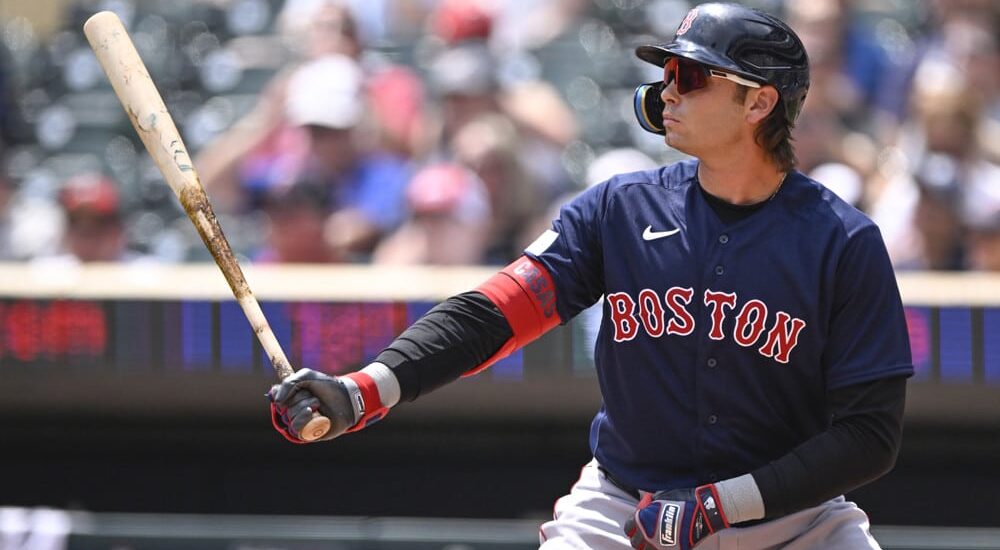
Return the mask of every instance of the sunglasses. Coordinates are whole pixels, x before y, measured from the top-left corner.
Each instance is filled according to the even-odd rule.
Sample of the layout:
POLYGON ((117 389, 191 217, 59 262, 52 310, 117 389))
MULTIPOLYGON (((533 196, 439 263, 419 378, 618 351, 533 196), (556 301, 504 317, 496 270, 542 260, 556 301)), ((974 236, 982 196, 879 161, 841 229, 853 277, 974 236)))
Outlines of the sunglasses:
POLYGON ((722 78, 752 88, 761 88, 761 84, 724 71, 714 69, 693 61, 672 56, 666 61, 664 80, 643 84, 637 87, 634 94, 634 110, 641 127, 645 130, 660 135, 665 134, 662 115, 665 106, 661 95, 665 86, 675 81, 677 93, 681 95, 707 86, 709 77, 722 78))
POLYGON ((683 95, 689 92, 703 88, 707 86, 709 77, 722 78, 752 88, 760 88, 761 84, 730 73, 711 68, 694 61, 676 57, 671 57, 666 61, 665 68, 664 86, 668 86, 672 82, 676 82, 676 87, 678 94, 683 95))

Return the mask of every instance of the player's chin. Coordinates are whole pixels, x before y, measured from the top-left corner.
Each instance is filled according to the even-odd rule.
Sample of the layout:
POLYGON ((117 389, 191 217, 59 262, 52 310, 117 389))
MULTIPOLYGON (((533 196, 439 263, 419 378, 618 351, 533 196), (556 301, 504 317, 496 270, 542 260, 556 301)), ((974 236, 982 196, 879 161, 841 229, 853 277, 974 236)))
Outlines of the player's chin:
POLYGON ((682 136, 679 135, 675 132, 668 130, 664 136, 664 142, 667 146, 681 151, 687 153, 684 149, 685 145, 685 141, 682 136))

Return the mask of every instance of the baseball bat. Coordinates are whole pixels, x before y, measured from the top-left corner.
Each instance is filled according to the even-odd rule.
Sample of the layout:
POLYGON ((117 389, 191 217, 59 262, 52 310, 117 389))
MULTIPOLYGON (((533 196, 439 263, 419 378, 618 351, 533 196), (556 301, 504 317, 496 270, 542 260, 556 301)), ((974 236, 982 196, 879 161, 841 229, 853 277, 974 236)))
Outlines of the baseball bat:
MULTIPOLYGON (((123 24, 114 12, 102 11, 90 17, 84 24, 84 32, 125 111, 150 155, 179 200, 226 279, 234 295, 250 323, 279 378, 284 379, 294 372, 250 288, 222 230, 175 124, 123 24)), ((330 419, 316 413, 300 434, 303 439, 311 441, 323 436, 330 428, 330 419)))

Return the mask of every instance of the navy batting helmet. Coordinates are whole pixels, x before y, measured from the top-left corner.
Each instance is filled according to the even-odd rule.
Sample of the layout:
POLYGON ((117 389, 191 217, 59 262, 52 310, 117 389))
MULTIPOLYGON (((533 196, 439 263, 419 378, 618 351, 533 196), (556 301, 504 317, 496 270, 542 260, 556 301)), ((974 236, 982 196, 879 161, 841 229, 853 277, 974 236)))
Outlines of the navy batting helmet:
MULTIPOLYGON (((635 54, 643 60, 661 67, 672 57, 684 58, 757 82, 774 86, 779 92, 787 121, 792 125, 801 110, 809 87, 809 70, 807 54, 801 41, 791 28, 775 17, 758 10, 734 4, 708 3, 693 8, 682 22, 672 41, 664 44, 639 46, 635 54)), ((636 94, 636 113, 644 128, 662 134, 661 112, 662 106, 655 105, 658 99, 659 86, 654 84, 640 86, 636 94)))

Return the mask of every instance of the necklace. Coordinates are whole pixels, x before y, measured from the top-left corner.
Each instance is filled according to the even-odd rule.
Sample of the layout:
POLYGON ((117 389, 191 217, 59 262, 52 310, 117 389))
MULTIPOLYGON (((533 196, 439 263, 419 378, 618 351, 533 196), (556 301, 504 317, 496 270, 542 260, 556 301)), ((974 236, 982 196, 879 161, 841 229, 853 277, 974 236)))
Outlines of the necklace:
POLYGON ((787 178, 789 172, 785 172, 785 173, 772 193, 764 202, 772 200, 777 194, 780 189, 787 178))
MULTIPOLYGON (((762 205, 772 200, 777 195, 788 176, 789 172, 785 172, 772 193, 766 198, 759 201, 748 204, 738 204, 730 203, 724 199, 716 197, 716 198, 716 199, 724 203, 731 204, 738 207, 747 206, 753 206, 762 205)), ((699 186, 706 195, 709 196, 715 197, 715 196, 708 192, 701 184, 700 176, 699 174, 698 179, 699 186)))

